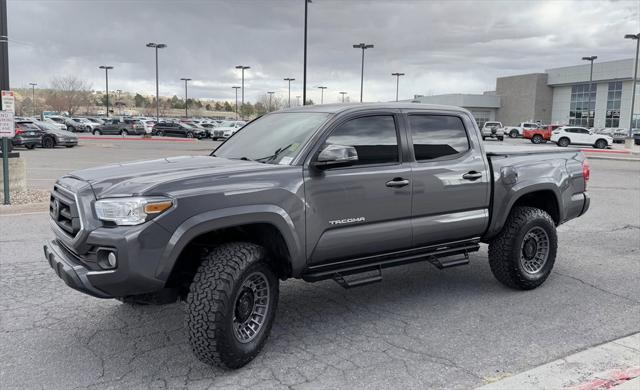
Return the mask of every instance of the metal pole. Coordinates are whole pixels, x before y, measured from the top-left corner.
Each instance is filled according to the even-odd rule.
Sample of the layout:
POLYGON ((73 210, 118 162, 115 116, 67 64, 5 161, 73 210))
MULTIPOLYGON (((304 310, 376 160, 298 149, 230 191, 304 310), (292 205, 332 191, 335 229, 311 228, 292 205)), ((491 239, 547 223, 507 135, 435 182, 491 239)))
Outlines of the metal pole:
POLYGON ((290 88, 291 80, 289 80, 288 83, 288 106, 290 109, 291 105, 291 101, 290 96, 291 98, 291 92, 290 88))
POLYGON ((593 127, 590 125, 591 119, 591 97, 592 89, 593 63, 593 59, 591 59, 590 62, 590 79, 589 86, 588 105, 587 126, 589 128, 593 127))
POLYGON ((106 90, 106 113, 107 119, 109 116, 109 97, 108 78, 108 69, 109 68, 105 67, 105 72, 106 90))
POLYGON ((35 85, 36 87, 37 83, 30 83, 30 84, 32 87, 32 116, 35 117, 36 108, 35 103, 35 85))
POLYGON ((302 94, 303 101, 303 105, 307 104, 306 103, 306 91, 307 69, 307 31, 308 9, 308 0, 303 0, 305 4, 304 15, 305 20, 304 21, 304 50, 303 73, 303 96, 302 94))
POLYGON ((236 120, 238 120, 238 89, 241 87, 236 86, 231 87, 235 90, 235 106, 236 120))
POLYGON ((157 112, 156 119, 156 123, 159 123, 159 76, 158 55, 158 47, 156 44, 155 49, 155 55, 156 75, 156 106, 157 112))
MULTIPOLYGON (((0 0, 0 90, 10 90, 9 77, 8 44, 7 13, 7 0, 0 0)), ((3 136, 2 141, 3 171, 3 181, 4 203, 6 205, 10 205, 9 169, 9 163, 8 159, 9 149, 9 139, 3 136)), ((0 101, 0 109, 2 109, 1 105, 0 101)))
POLYGON ((636 50, 635 61, 634 74, 632 90, 631 113, 630 118, 629 135, 628 133, 629 138, 633 138, 633 122, 635 99, 637 79, 638 61, 639 54, 640 48, 640 33, 636 37, 636 50))
POLYGON ((241 84, 242 92, 242 100, 241 107, 245 106, 244 105, 244 73, 245 69, 243 66, 242 71, 242 80, 241 84))
POLYGON ((188 118, 188 80, 184 80, 185 82, 185 118, 188 118))
POLYGON ((363 100, 363 82, 364 64, 364 56, 365 48, 363 45, 362 49, 362 53, 361 72, 361 83, 360 98, 360 102, 364 101, 363 100))
POLYGON ((267 93, 269 96, 269 104, 268 111, 271 112, 272 110, 272 97, 274 93, 275 92, 269 91, 267 93))
POLYGON ((321 88, 321 104, 323 104, 323 96, 324 88, 321 88))

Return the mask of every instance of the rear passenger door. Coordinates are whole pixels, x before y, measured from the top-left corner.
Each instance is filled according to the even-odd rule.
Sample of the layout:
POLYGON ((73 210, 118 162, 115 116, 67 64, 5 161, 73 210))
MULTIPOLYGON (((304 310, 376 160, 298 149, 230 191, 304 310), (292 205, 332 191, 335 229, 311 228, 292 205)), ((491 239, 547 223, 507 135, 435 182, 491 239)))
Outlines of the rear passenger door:
POLYGON ((413 241, 414 247, 478 237, 482 235, 488 224, 488 211, 490 195, 490 177, 472 119, 459 113, 448 114, 421 112, 409 112, 406 118, 409 130, 408 132, 415 160, 412 170, 413 184, 412 209, 413 241))
POLYGON ((411 203, 410 166, 402 161, 399 115, 394 112, 376 112, 375 115, 360 114, 340 120, 325 136, 312 156, 311 161, 317 157, 317 153, 327 145, 335 144, 355 147, 359 159, 354 165, 320 170, 305 164, 304 181, 306 208, 307 255, 311 264, 320 264, 411 248, 411 203))

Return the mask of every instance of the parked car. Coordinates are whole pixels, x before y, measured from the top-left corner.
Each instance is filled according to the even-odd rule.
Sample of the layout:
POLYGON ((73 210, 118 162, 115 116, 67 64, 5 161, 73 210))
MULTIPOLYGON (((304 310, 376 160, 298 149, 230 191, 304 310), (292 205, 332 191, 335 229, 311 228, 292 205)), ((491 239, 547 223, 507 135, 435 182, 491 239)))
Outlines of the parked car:
POLYGON ((141 135, 145 134, 144 126, 140 121, 132 119, 125 119, 123 122, 118 119, 110 119, 105 121, 105 123, 95 128, 93 132, 94 135, 120 135, 124 136, 129 135, 141 135))
POLYGON ((154 135, 159 136, 178 137, 195 138, 201 139, 207 137, 207 132, 204 130, 190 125, 185 123, 175 122, 161 122, 154 125, 152 133, 154 135))
POLYGON ((41 145, 44 132, 37 127, 31 120, 20 120, 15 122, 15 136, 11 139, 11 143, 13 147, 22 146, 28 149, 32 149, 36 147, 41 145))
POLYGON ((145 119, 139 119, 140 123, 144 126, 145 133, 148 134, 152 133, 153 128, 156 123, 155 120, 145 119))
MULTIPOLYGON (((591 171, 583 152, 513 148, 486 149, 471 112, 459 108, 406 103, 306 106, 262 115, 216 149, 210 156, 185 156, 96 167, 70 173, 58 179, 51 193, 50 222, 55 237, 44 244, 44 255, 51 268, 68 286, 91 296, 134 302, 185 300, 185 331, 195 356, 205 363, 239 369, 256 357, 267 340, 278 308, 279 281, 294 278, 310 282, 333 279, 345 289, 380 282, 388 268, 425 260, 440 269, 469 264, 470 260, 485 262, 468 254, 479 251, 481 243, 488 243, 488 267, 499 282, 513 289, 531 290, 541 286, 561 259, 557 227, 588 212, 590 200, 586 185, 591 171)), ((448 289, 465 288, 457 282, 448 289)), ((134 308, 120 313, 134 315, 134 308)))
POLYGON ((504 137, 504 131, 503 126, 501 122, 493 121, 485 122, 481 130, 482 139, 484 140, 487 138, 494 138, 500 140, 498 141, 503 141, 504 137))
POLYGON ((102 125, 98 123, 91 120, 87 118, 81 117, 75 117, 71 119, 77 123, 81 124, 83 130, 81 131, 92 132, 97 127, 102 125))
POLYGON ((539 123, 531 122, 522 122, 517 126, 509 126, 505 127, 504 132, 507 135, 511 138, 523 137, 525 129, 537 129, 540 125, 539 123))
POLYGON ((212 139, 215 140, 222 139, 226 139, 230 137, 243 127, 247 123, 244 121, 223 121, 220 125, 213 130, 212 139))
POLYGON ((634 144, 636 145, 640 145, 640 130, 634 130, 632 134, 633 134, 634 144))
POLYGON ((559 147, 565 147, 572 144, 579 145, 592 145, 594 148, 603 149, 612 145, 613 143, 613 137, 606 135, 598 134, 584 127, 564 126, 553 131, 551 138, 551 141, 556 143, 559 147))
POLYGON ((537 144, 545 143, 551 140, 551 136, 554 130, 555 130, 563 125, 541 125, 537 128, 526 128, 523 133, 523 137, 531 140, 532 143, 537 144))
POLYGON ((87 131, 87 123, 81 121, 81 118, 65 118, 64 123, 67 127, 67 130, 73 132, 83 132, 87 131))
MULTIPOLYGON (((43 122, 53 125, 57 127, 61 130, 66 130, 67 128, 65 123, 64 125, 64 121, 60 122, 53 119, 54 118, 44 116, 42 119, 42 123, 43 122)), ((35 118, 33 119, 37 119, 39 118, 35 118)))
POLYGON ((78 137, 74 133, 64 130, 59 129, 58 127, 50 123, 42 121, 34 120, 33 122, 38 128, 44 132, 41 145, 44 148, 53 148, 56 146, 64 146, 68 148, 75 147, 78 143, 78 137))

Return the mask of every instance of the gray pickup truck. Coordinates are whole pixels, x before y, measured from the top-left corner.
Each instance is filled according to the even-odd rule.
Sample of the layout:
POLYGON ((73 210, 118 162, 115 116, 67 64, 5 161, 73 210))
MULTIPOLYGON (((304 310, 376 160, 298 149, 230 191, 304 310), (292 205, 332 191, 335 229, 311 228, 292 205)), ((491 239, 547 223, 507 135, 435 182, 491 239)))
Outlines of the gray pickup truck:
POLYGON ((258 354, 269 334, 278 304, 279 279, 298 278, 311 282, 332 279, 347 288, 380 281, 386 268, 425 260, 440 269, 469 263, 469 254, 479 250, 481 243, 489 243, 489 268, 499 281, 512 288, 528 290, 540 286, 551 273, 557 250, 556 226, 585 213, 590 205, 586 187, 590 169, 581 151, 554 148, 536 152, 526 149, 485 150, 478 127, 469 111, 454 107, 391 103, 306 106, 268 114, 251 122, 207 156, 189 156, 105 166, 75 172, 59 178, 51 194, 50 221, 56 238, 44 244, 44 256, 60 278, 74 289, 101 298, 117 298, 128 303, 169 302, 179 298, 187 300, 186 330, 195 355, 206 363, 235 368, 243 366, 258 354))

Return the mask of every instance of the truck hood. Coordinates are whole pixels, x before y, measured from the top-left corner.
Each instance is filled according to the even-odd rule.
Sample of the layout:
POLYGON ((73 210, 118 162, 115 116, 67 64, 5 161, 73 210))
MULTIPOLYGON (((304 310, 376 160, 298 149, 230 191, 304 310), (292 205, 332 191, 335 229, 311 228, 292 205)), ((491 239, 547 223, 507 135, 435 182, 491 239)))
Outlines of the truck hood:
POLYGON ((188 183, 194 183, 194 181, 210 181, 240 173, 270 170, 285 168, 283 166, 240 160, 235 160, 206 156, 180 156, 161 159, 141 161, 109 165, 72 172, 68 176, 88 182, 91 186, 97 199, 107 197, 146 195, 158 195, 174 189, 179 189, 188 183))

